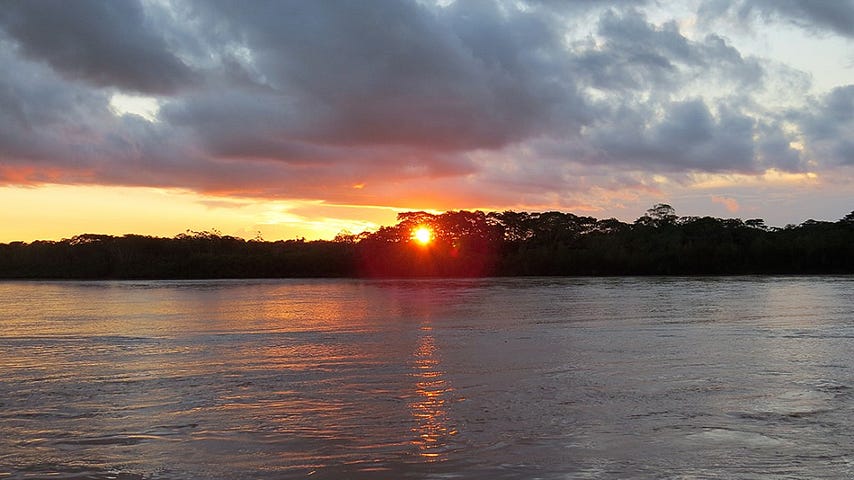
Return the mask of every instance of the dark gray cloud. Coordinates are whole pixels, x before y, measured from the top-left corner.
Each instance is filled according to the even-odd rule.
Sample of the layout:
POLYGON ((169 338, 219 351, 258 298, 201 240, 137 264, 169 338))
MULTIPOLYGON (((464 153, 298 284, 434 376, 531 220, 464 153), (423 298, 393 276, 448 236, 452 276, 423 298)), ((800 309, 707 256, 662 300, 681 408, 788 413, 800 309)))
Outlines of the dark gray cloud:
MULTIPOLYGON (((374 203, 405 192, 417 178, 493 201, 505 195, 561 199, 570 192, 593 188, 646 188, 640 176, 649 172, 678 175, 688 172, 757 173, 769 168, 804 172, 808 156, 835 165, 852 163, 851 89, 837 89, 798 112, 774 111, 757 100, 773 77, 762 60, 744 55, 722 36, 687 37, 676 22, 653 23, 641 10, 646 2, 592 0, 573 2, 458 1, 444 7, 416 1, 254 2, 250 6, 232 1, 140 2, 82 1, 73 3, 13 1, 0 11, 0 168, 0 182, 81 182, 182 187, 225 194, 307 198, 374 203), (161 104, 157 121, 114 113, 109 102, 115 92, 155 95, 161 104), (801 139, 807 144, 803 153, 791 147, 801 139), (793 132, 789 123, 801 128, 803 139, 793 132), (583 175, 594 170, 595 185, 583 175)), ((800 2, 754 2, 751 12, 783 15, 800 2)), ((747 8, 736 1, 719 4, 719 14, 747 8)))
POLYGON ((765 15, 777 15, 794 24, 810 29, 826 29, 848 37, 854 37, 854 0, 760 0, 751 5, 746 3, 741 6, 743 10, 757 9, 765 15))
MULTIPOLYGON (((103 93, 67 84, 48 69, 40 65, 18 61, 7 48, 0 48, 0 62, 15 75, 0 75, 0 155, 4 164, 29 162, 44 163, 71 167, 86 159, 93 146, 97 144, 103 128, 102 121, 110 121, 113 117, 106 107, 109 98, 103 93)), ((0 47, 9 46, 5 42, 0 42, 0 47)))
POLYGON ((710 35, 699 41, 687 39, 672 22, 656 27, 635 9, 621 13, 607 11, 601 16, 595 37, 575 44, 572 56, 579 83, 606 93, 597 104, 599 114, 578 139, 545 143, 542 153, 553 158, 604 165, 620 165, 641 170, 663 172, 703 171, 708 172, 754 172, 770 167, 789 169, 792 164, 790 157, 766 155, 760 159, 753 136, 763 124, 745 109, 745 92, 762 88, 766 72, 756 59, 746 58, 719 36, 710 35), (718 90, 719 98, 710 102, 696 96, 704 88, 718 90))
POLYGON ((699 77, 715 78, 735 83, 738 87, 755 87, 761 83, 764 72, 758 61, 744 57, 722 38, 716 35, 709 35, 701 41, 692 41, 685 37, 673 21, 659 27, 652 24, 639 11, 629 10, 619 14, 613 11, 606 11, 600 19, 597 31, 598 43, 591 39, 576 44, 573 59, 573 69, 584 82, 597 88, 617 92, 644 90, 658 90, 668 94, 699 77))
POLYGON ((66 77, 85 81, 98 86, 111 86, 152 94, 169 94, 196 81, 196 74, 172 51, 153 25, 148 21, 141 5, 135 1, 76 0, 72 3, 61 0, 46 0, 34 1, 14 0, 5 2, 0 10, 0 25, 11 38, 15 40, 20 51, 31 58, 46 62, 66 77))
POLYGON ((706 0, 699 11, 706 18, 714 18, 729 12, 735 13, 743 19, 755 15, 770 21, 783 21, 814 32, 831 32, 850 38, 854 37, 854 0, 706 0))
MULTIPOLYGON (((230 35, 210 39, 220 49, 236 39, 244 40, 252 59, 236 59, 245 71, 264 71, 264 81, 270 88, 269 102, 287 115, 296 115, 305 122, 296 133, 284 128, 284 135, 298 135, 307 140, 344 145, 374 144, 406 145, 449 150, 498 147, 519 140, 552 125, 556 116, 578 127, 587 114, 583 99, 576 93, 555 22, 543 12, 504 14, 494 2, 459 2, 443 9, 432 9, 413 3, 393 1, 367 2, 275 2, 248 9, 233 2, 199 3, 196 14, 221 24, 230 35), (573 115, 560 115, 567 109, 573 110, 573 115)), ((202 114, 194 112, 197 106, 187 102, 182 113, 184 119, 202 114)))
POLYGON ((812 109, 790 112, 790 118, 798 123, 803 133, 808 151, 816 160, 826 164, 832 164, 854 165, 854 118, 854 84, 836 88, 812 104, 812 109))
POLYGON ((649 120, 653 116, 651 112, 620 110, 610 123, 595 130, 581 142, 572 145, 565 155, 583 159, 592 163, 631 166, 639 170, 665 172, 697 171, 714 172, 754 172, 758 170, 752 137, 755 124, 754 119, 725 104, 719 104, 715 115, 702 99, 693 99, 664 105, 666 114, 659 119, 649 120))
MULTIPOLYGON (((0 61, 17 73, 0 78, 0 183, 93 183, 190 188, 198 191, 225 194, 307 198, 319 192, 340 198, 357 199, 353 186, 365 182, 391 182, 414 178, 438 177, 470 173, 473 169, 467 159, 430 152, 416 152, 410 149, 379 146, 351 147, 282 141, 264 135, 265 116, 260 111, 249 111, 245 117, 234 119, 235 123, 251 122, 260 129, 255 146, 241 134, 238 145, 230 152, 228 132, 210 131, 203 125, 182 126, 180 122, 152 123, 136 115, 116 116, 110 106, 110 96, 100 90, 68 83, 44 65, 15 58, 11 49, 0 49, 0 61), (198 136, 202 130, 210 136, 203 139, 198 136)), ((217 111, 210 111, 211 117, 230 115, 228 102, 223 102, 217 111)), ((234 100, 245 107, 250 99, 241 97, 234 100)))
POLYGON ((760 123, 756 128, 758 139, 756 143, 759 163, 763 169, 774 168, 784 171, 795 172, 802 172, 809 169, 800 151, 791 146, 798 139, 791 134, 787 134, 779 121, 765 123, 760 123))

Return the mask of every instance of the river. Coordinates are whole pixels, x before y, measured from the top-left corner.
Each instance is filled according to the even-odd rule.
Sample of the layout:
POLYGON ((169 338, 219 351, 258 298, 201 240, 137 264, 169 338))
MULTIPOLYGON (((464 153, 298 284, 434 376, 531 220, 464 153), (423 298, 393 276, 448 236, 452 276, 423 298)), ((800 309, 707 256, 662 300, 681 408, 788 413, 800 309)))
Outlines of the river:
POLYGON ((0 282, 0 479, 240 479, 247 478, 541 479, 851 478, 854 471, 854 277, 713 277, 705 278, 521 278, 507 279, 44 282, 0 282))

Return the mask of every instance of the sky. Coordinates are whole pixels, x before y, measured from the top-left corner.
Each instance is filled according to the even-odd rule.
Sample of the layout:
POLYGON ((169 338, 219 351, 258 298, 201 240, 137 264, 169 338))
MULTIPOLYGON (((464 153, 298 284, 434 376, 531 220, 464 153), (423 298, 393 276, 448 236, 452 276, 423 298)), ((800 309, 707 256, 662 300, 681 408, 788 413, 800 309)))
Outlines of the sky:
POLYGON ((140 234, 172 237, 187 230, 212 231, 248 238, 330 238, 344 230, 354 233, 392 224, 400 211, 490 210, 559 211, 632 222, 657 202, 671 204, 679 215, 760 218, 777 227, 812 219, 836 221, 854 209, 854 0, 495 0, 334 1, 8 0, 0 14, 0 242, 68 238, 79 233, 140 234))

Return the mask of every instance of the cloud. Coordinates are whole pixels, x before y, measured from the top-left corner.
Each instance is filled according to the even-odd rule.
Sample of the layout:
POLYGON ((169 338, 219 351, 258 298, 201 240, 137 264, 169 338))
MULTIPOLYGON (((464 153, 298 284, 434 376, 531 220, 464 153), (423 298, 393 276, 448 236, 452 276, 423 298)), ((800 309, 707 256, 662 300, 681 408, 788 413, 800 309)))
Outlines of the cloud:
POLYGON ((22 1, 5 2, 0 12, 0 24, 24 55, 38 61, 44 61, 67 78, 84 81, 99 86, 112 86, 144 93, 170 94, 197 81, 195 72, 170 50, 170 46, 147 18, 143 6, 135 1, 119 1, 77 0, 72 6, 61 0, 45 0, 36 2, 22 1))
POLYGON ((715 196, 711 197, 713 203, 717 203, 722 205, 726 208, 728 212, 733 213, 737 213, 741 208, 737 200, 733 198, 729 197, 715 196))
POLYGON ((663 118, 650 120, 642 111, 624 111, 621 119, 615 118, 608 126, 597 129, 586 140, 583 155, 589 155, 589 161, 615 164, 624 163, 642 170, 670 172, 690 171, 694 170, 711 172, 722 171, 748 172, 756 170, 752 135, 754 120, 724 104, 720 105, 715 116, 702 99, 692 99, 684 101, 664 104, 663 118))
MULTIPOLYGON (((0 48, 0 61, 8 73, 0 76, 0 151, 4 163, 23 161, 39 162, 55 162, 72 167, 75 162, 84 161, 91 146, 97 142, 102 130, 101 120, 109 121, 112 115, 102 107, 108 98, 104 93, 67 84, 48 69, 40 65, 20 61, 11 54, 8 48, 0 48), (65 161, 59 160, 58 155, 64 156, 65 161)), ((9 46, 1 41, 0 46, 9 46)))
POLYGON ((763 65, 755 59, 746 58, 719 36, 709 35, 698 41, 688 40, 673 21, 657 27, 638 12, 630 10, 622 15, 608 10, 601 17, 595 37, 575 44, 572 53, 582 88, 592 88, 604 93, 596 104, 599 115, 585 129, 580 138, 548 143, 542 154, 599 165, 604 164, 661 172, 708 171, 757 172, 766 167, 786 169, 797 167, 791 158, 781 155, 758 156, 756 133, 767 131, 777 134, 767 122, 774 122, 755 111, 748 93, 763 89, 765 77, 763 65))
MULTIPOLYGON (((654 21, 643 11, 647 2, 613 1, 552 2, 458 1, 443 6, 427 2, 270 2, 246 6, 232 1, 116 2, 86 0, 69 9, 57 2, 10 1, 0 13, 0 172, 0 183, 57 182, 178 187, 222 195, 310 199, 367 205, 421 206, 592 205, 584 196, 615 199, 661 194, 665 181, 682 182, 692 173, 760 175, 770 169, 792 173, 852 164, 851 88, 839 88, 804 105, 808 85, 788 84, 785 108, 764 99, 780 80, 771 62, 741 53, 728 38, 716 34, 688 36, 678 21, 654 21), (121 113, 109 103, 117 95, 143 96, 160 107, 155 118, 121 113)), ((821 26, 821 7, 800 2, 758 2, 748 14, 783 16, 805 7, 804 17, 821 26)), ((719 4, 720 15, 744 7, 736 1, 719 4)))
POLYGON ((815 161, 828 165, 854 165, 854 117, 854 84, 834 89, 814 102, 810 108, 790 113, 790 118, 798 123, 803 134, 806 145, 807 152, 815 161))
MULTIPOLYGON (((282 137, 296 137, 316 143, 344 145, 403 145, 423 149, 452 151, 501 147, 552 127, 559 116, 564 128, 578 128, 589 115, 584 101, 576 92, 561 44, 560 32, 545 12, 503 14, 493 2, 457 2, 443 9, 429 9, 416 3, 375 1, 370 3, 336 2, 269 3, 248 10, 231 2, 197 3, 195 12, 203 18, 224 23, 229 36, 208 39, 219 52, 236 42, 251 52, 251 58, 235 59, 244 71, 261 71, 267 92, 252 92, 258 101, 241 101, 228 106, 239 119, 260 103, 279 114, 272 123, 266 111, 263 118, 282 137)), ((183 103, 181 119, 192 124, 199 116, 211 121, 205 110, 220 97, 214 90, 211 98, 193 98, 183 103)), ((242 124, 211 125, 240 133, 242 124)), ((230 117, 216 117, 226 124, 230 117)))
POLYGON ((829 31, 850 38, 854 38, 854 0, 740 0, 731 2, 728 6, 720 7, 728 2, 716 1, 718 11, 728 8, 736 11, 741 16, 757 15, 768 20, 784 21, 812 31, 829 31))

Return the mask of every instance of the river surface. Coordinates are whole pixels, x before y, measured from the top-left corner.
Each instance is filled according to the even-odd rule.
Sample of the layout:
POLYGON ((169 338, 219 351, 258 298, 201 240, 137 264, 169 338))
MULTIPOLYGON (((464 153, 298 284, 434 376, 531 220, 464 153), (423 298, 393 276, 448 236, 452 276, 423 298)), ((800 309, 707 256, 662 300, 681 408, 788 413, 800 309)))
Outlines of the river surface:
POLYGON ((854 277, 717 277, 713 278, 553 278, 365 281, 349 280, 55 282, 0 282, 0 479, 287 479, 291 478, 651 479, 851 478, 854 474, 854 277))

